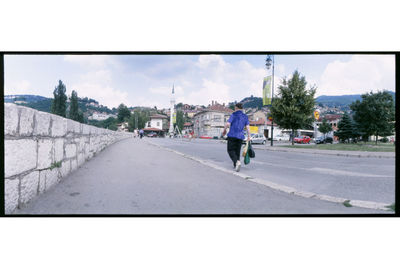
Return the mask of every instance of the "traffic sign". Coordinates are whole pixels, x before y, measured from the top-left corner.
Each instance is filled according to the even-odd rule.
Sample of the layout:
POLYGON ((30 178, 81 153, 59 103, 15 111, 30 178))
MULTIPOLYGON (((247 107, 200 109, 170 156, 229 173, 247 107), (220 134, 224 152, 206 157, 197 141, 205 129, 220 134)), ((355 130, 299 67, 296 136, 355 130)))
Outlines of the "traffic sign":
POLYGON ((318 111, 314 111, 314 116, 316 120, 318 120, 320 115, 319 116, 319 112, 318 111))

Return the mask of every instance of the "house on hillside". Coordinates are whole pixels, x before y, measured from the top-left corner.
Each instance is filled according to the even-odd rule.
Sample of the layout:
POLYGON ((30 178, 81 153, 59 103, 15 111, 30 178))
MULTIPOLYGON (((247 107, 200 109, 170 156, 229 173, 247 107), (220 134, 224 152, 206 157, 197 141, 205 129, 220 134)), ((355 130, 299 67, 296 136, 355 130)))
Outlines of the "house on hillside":
POLYGON ((212 101, 212 104, 202 111, 195 114, 193 118, 194 126, 194 130, 195 136, 200 137, 209 137, 211 138, 216 137, 220 137, 222 133, 225 124, 233 112, 233 110, 224 106, 224 104, 219 104, 215 101, 212 101))
POLYGON ((168 130, 168 117, 164 115, 159 114, 155 114, 150 116, 150 121, 146 122, 145 124, 145 128, 143 129, 146 135, 147 133, 154 132, 158 134, 156 135, 163 136, 168 130))
POLYGON ((129 125, 128 122, 124 122, 117 124, 118 130, 119 131, 127 132, 130 130, 128 129, 129 125))

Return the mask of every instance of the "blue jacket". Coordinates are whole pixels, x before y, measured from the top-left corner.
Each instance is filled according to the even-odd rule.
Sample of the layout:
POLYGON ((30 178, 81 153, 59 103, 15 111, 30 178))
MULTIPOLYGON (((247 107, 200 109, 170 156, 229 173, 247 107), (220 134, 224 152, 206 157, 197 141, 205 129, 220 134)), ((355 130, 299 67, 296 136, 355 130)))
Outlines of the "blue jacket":
POLYGON ((245 139, 243 129, 244 131, 245 126, 249 125, 249 124, 248 116, 241 111, 242 110, 238 110, 231 114, 230 119, 229 117, 228 121, 230 124, 230 129, 227 135, 229 137, 237 138, 242 140, 245 139))

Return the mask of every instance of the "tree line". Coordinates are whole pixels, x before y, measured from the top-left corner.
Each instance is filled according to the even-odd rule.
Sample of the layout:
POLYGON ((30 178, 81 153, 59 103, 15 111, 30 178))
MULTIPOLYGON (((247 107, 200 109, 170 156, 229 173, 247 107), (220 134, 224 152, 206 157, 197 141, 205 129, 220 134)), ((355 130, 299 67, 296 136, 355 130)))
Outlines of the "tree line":
MULTIPOLYGON (((364 141, 368 141, 370 136, 375 136, 376 144, 379 136, 385 137, 393 134, 395 125, 395 109, 393 97, 389 92, 384 90, 376 93, 371 92, 361 95, 361 99, 354 102, 350 105, 351 113, 345 112, 338 124, 338 130, 334 134, 343 142, 351 140, 356 142, 360 138, 364 141)), ((294 138, 295 130, 309 128, 312 124, 314 120, 315 99, 316 87, 312 86, 306 90, 307 83, 306 79, 296 69, 291 79, 283 78, 282 83, 278 88, 280 92, 273 98, 270 110, 270 115, 275 123, 284 129, 290 129, 294 138)), ((324 119, 319 129, 324 135, 332 130, 330 124, 324 119)), ((295 143, 292 138, 292 145, 295 143)))

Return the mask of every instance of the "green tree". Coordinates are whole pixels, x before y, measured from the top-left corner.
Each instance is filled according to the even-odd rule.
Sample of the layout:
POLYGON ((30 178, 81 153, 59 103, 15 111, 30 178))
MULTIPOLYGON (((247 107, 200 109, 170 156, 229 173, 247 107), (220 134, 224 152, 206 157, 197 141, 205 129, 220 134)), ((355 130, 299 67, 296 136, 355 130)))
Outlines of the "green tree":
POLYGON ((184 124, 184 113, 180 110, 179 109, 176 113, 176 123, 175 126, 176 124, 181 132, 182 132, 184 124))
MULTIPOLYGON (((283 129, 290 129, 292 132, 292 137, 294 137, 295 130, 300 129, 312 124, 314 120, 313 116, 313 112, 315 105, 315 101, 314 97, 316 90, 315 86, 306 91, 306 87, 307 83, 305 77, 300 75, 300 73, 296 70, 293 74, 292 78, 288 80, 285 77, 282 81, 282 85, 278 87, 280 91, 277 97, 273 97, 273 102, 270 111, 273 121, 283 129)), ((294 140, 292 138, 292 145, 294 144, 294 140)))
POLYGON ((324 136, 325 138, 326 134, 332 131, 332 126, 328 123, 326 119, 324 118, 321 125, 319 126, 318 130, 325 135, 324 136))
POLYGON ((66 87, 62 82, 60 79, 59 82, 58 86, 54 89, 53 93, 54 97, 51 107, 51 113, 64 117, 66 117, 67 99, 66 91, 66 87))
POLYGON ((350 108, 353 110, 354 114, 353 118, 364 137, 375 136, 375 143, 377 144, 378 140, 378 136, 385 136, 392 135, 394 130, 395 114, 395 110, 394 101, 392 95, 387 91, 380 91, 376 93, 371 92, 361 95, 362 101, 358 100, 350 105, 350 108))
POLYGON ((119 122, 123 122, 128 120, 130 118, 131 114, 130 110, 124 104, 120 104, 118 108, 118 116, 117 114, 118 120, 119 122))
POLYGON ((342 117, 338 124, 338 131, 335 132, 335 135, 339 137, 339 140, 343 142, 346 141, 348 142, 350 138, 354 138, 356 135, 356 129, 354 123, 347 112, 345 112, 342 117))
POLYGON ((78 121, 79 117, 79 116, 78 97, 76 91, 73 90, 71 94, 70 101, 69 118, 75 121, 78 121))

